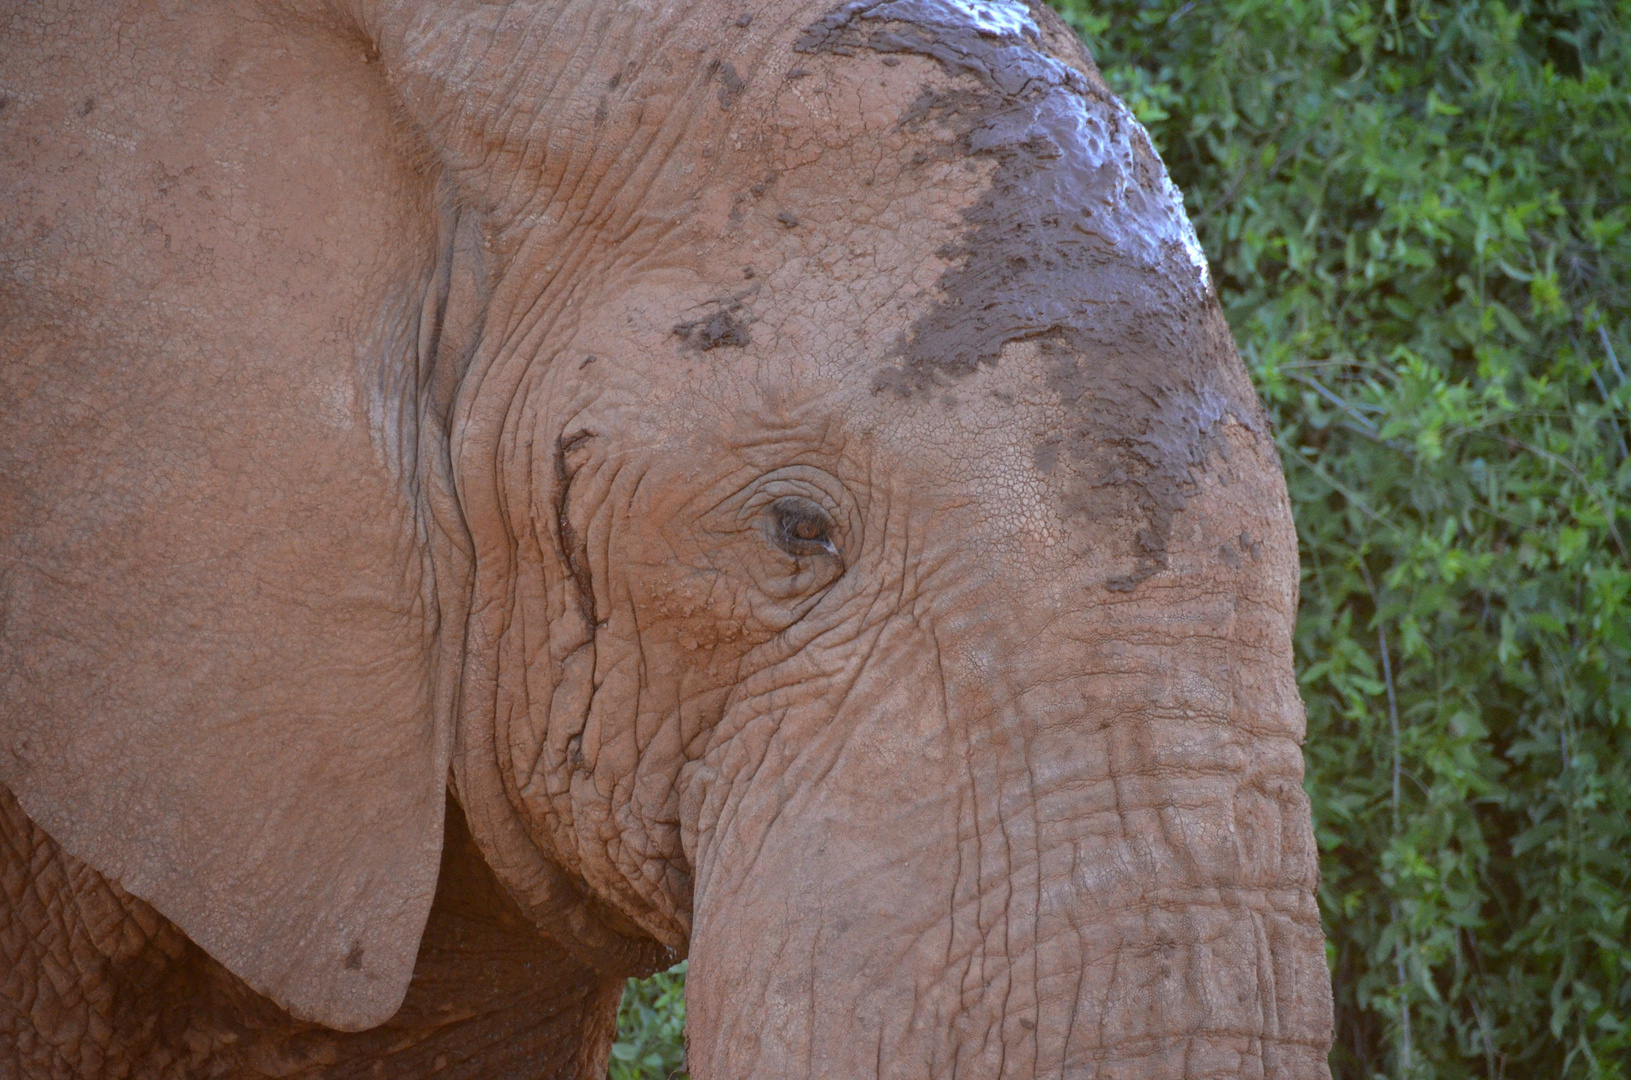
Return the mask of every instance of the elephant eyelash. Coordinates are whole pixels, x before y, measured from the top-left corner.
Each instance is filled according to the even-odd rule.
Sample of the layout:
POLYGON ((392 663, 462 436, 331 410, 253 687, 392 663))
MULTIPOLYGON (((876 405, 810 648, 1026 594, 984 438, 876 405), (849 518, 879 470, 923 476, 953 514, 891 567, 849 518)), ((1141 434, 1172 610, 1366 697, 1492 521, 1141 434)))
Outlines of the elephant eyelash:
POLYGON ((833 522, 828 512, 811 500, 796 496, 787 496, 776 500, 769 507, 772 519, 771 539, 787 553, 796 556, 830 555, 837 558, 839 553, 831 538, 833 522))

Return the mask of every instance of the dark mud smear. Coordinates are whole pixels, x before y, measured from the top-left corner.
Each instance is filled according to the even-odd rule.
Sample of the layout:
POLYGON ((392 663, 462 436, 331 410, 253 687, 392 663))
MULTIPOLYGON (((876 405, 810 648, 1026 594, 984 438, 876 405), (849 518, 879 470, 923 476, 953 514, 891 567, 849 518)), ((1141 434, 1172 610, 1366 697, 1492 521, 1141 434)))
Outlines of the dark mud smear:
POLYGON ((954 90, 925 90, 902 124, 949 135, 948 153, 994 163, 987 193, 963 215, 967 228, 961 241, 939 253, 952 264, 939 281, 942 299, 905 334, 874 389, 909 397, 996 363, 1010 342, 1037 338, 1050 364, 1050 385, 1070 409, 1072 425, 1036 448, 1036 467, 1050 475, 1067 462, 1072 476, 1066 510, 1106 525, 1132 514, 1145 522, 1134 537, 1135 573, 1106 584, 1125 592, 1164 567, 1173 514, 1182 509, 1222 422, 1230 416, 1259 429, 1261 411, 1239 368, 1183 204, 1141 127, 1119 100, 1079 71, 1044 52, 1038 18, 1053 18, 1013 0, 856 0, 804 30, 793 49, 805 54, 913 54, 932 58, 961 84, 954 90))
POLYGON ((715 61, 715 71, 719 79, 718 101, 722 110, 729 110, 742 93, 747 85, 730 61, 721 62, 715 61))
POLYGON ((676 325, 673 329, 674 334, 702 351, 709 351, 723 346, 744 347, 751 343, 751 337, 746 323, 737 316, 734 309, 720 309, 707 318, 676 325))

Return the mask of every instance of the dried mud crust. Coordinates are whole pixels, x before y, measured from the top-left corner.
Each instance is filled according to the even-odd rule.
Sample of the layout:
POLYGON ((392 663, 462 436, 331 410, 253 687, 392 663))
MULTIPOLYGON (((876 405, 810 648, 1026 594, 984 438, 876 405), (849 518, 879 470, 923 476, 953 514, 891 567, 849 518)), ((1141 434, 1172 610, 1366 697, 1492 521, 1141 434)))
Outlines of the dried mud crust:
POLYGON ((952 89, 926 87, 901 123, 948 134, 944 152, 992 163, 989 188, 963 215, 965 233, 940 254, 951 263, 938 282, 938 301, 904 333, 874 381, 874 390, 909 397, 998 363, 1009 343, 1038 338, 1050 361, 1050 383, 1074 420, 1068 429, 1036 448, 1036 466, 1049 475, 1062 465, 1073 473, 1066 511, 1097 518, 1131 494, 1143 523, 1133 536, 1136 570, 1105 583, 1113 591, 1129 591, 1164 567, 1173 516, 1197 489, 1196 475, 1219 442, 1218 427, 1231 418, 1261 435, 1266 429, 1261 408, 1245 380, 1212 289, 1206 262, 1176 190, 1141 125, 1105 87, 1079 44, 1050 11, 1009 0, 855 0, 806 28, 794 45, 795 53, 852 56, 865 52, 928 57, 954 78, 952 89))

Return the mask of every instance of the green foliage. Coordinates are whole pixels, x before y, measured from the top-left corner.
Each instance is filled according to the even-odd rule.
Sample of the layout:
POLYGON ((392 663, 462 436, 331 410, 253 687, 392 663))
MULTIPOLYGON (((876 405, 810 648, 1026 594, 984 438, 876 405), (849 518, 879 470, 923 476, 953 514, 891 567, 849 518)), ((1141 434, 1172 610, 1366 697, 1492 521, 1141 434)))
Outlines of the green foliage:
POLYGON ((1338 996, 1337 1075, 1347 1077, 1625 1077, 1631 1074, 1631 581, 1626 558, 1631 325, 1631 4, 1582 1, 1431 3, 1348 0, 1217 0, 1213 3, 1059 0, 1112 83, 1146 124, 1186 198, 1244 357, 1275 420, 1302 543, 1303 587, 1296 649, 1309 716, 1308 779, 1322 855, 1322 902, 1338 996))
MULTIPOLYGON (((1246 362, 1274 417, 1302 542, 1303 584, 1296 650, 1309 717, 1308 780, 1322 855, 1321 891, 1339 1012, 1333 1069, 1340 1078, 1631 1077, 1631 577, 1627 557, 1631 384, 1631 3, 1362 0, 1055 0, 1150 132, 1186 198, 1246 362)), ((628 1002, 613 1077, 657 1076, 678 1061, 678 1026, 656 1003, 681 1001, 673 980, 628 1002), (661 1044, 670 1048, 648 1072, 617 1070, 661 1044)))
POLYGON ((617 1039, 612 1048, 609 1069, 609 1080, 682 1080, 686 1077, 683 1032, 685 1016, 684 986, 687 962, 683 961, 674 967, 645 980, 628 979, 619 1012, 617 1039))

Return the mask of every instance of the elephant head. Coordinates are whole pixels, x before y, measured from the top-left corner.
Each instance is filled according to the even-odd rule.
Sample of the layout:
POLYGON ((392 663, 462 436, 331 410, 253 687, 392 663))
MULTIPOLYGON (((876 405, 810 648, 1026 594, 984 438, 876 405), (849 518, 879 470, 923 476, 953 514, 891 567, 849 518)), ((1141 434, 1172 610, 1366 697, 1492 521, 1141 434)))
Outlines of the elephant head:
POLYGON ((172 137, 168 209, 104 208, 132 237, 98 250, 82 236, 39 241, 63 274, 13 277, 0 514, 0 779, 68 849, 152 903, 247 982, 298 1015, 353 1030, 381 1022, 401 1002, 434 886, 448 784, 495 874, 543 931, 604 972, 633 972, 691 955, 689 1058, 698 1077, 1323 1075, 1331 1021, 1290 640, 1297 587, 1296 537, 1268 423, 1236 354, 1182 203, 1143 131, 1055 16, 1013 0, 476 3, 360 2, 343 12, 276 9, 251 47, 216 14, 177 31, 176 92, 191 111, 172 137), (214 64, 238 98, 208 106, 182 74, 214 64), (165 249, 142 255, 136 221, 156 221, 165 249))

